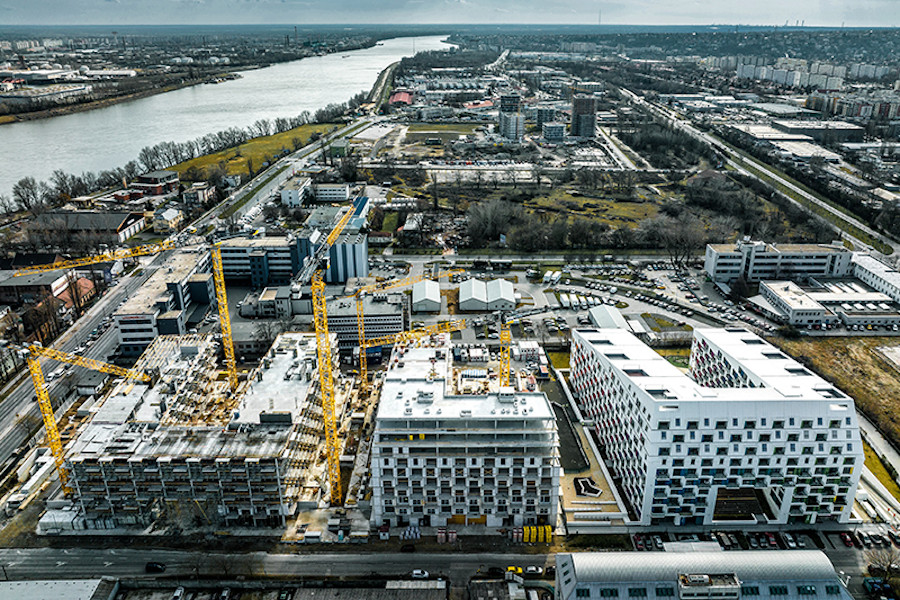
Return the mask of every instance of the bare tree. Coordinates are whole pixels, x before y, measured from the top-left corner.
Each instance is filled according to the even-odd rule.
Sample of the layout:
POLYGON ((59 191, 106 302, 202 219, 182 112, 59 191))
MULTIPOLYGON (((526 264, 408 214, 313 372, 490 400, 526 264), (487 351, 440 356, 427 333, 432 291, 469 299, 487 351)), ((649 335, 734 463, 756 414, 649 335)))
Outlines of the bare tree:
POLYGON ((887 582, 893 583, 900 573, 900 550, 891 544, 885 547, 876 547, 866 551, 866 557, 870 566, 869 570, 872 575, 880 574, 887 582))
POLYGON ((16 208, 16 203, 11 197, 0 194, 0 213, 5 214, 9 214, 15 212, 16 208))
POLYGON ((706 236, 702 222, 696 217, 687 213, 683 213, 677 219, 665 218, 670 222, 659 231, 661 243, 675 266, 680 267, 701 247, 705 240, 706 236))
POLYGON ((19 206, 26 210, 31 211, 40 201, 40 195, 38 182, 32 177, 26 177, 19 180, 13 187, 13 197, 19 206))

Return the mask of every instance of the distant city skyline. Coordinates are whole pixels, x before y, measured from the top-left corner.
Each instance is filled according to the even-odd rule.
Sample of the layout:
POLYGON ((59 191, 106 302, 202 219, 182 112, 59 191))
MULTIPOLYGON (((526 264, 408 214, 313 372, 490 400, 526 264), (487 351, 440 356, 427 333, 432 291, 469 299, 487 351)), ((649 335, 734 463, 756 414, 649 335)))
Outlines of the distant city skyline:
POLYGON ((793 25, 802 22, 807 26, 890 27, 900 22, 900 4, 893 0, 759 0, 755 2, 732 0, 688 0, 676 3, 659 0, 522 0, 514 3, 506 0, 259 0, 0 0, 0 23, 11 25, 89 24, 106 25, 149 24, 268 24, 288 23, 309 24, 482 24, 596 24, 601 11, 603 24, 664 25, 738 24, 757 25, 793 25))

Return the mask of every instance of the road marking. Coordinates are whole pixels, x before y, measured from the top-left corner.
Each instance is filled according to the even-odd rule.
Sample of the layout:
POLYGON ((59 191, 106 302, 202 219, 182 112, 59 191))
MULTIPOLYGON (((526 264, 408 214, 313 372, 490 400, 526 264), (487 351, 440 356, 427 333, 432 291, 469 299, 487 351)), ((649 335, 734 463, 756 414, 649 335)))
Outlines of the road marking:
POLYGON ((104 568, 105 567, 109 567, 115 563, 107 561, 103 563, 104 568))
POLYGON ((56 564, 57 567, 59 567, 63 566, 67 564, 65 561, 57 561, 56 564))

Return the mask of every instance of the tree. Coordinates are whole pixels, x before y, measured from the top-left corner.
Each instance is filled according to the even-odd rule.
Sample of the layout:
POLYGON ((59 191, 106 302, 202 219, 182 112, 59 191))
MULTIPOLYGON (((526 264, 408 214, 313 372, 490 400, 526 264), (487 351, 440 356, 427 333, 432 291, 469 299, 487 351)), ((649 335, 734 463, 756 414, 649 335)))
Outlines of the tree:
POLYGON ((10 214, 16 211, 16 204, 11 197, 0 194, 0 214, 10 214))
POLYGON ((281 332, 281 324, 279 321, 269 320, 260 320, 255 325, 253 334, 253 338, 267 347, 270 346, 281 332))
POLYGON ((878 574, 885 579, 886 582, 893 583, 900 573, 900 550, 891 544, 885 547, 876 547, 866 552, 866 557, 870 566, 869 570, 872 575, 878 574))
POLYGON ((677 268, 683 267, 685 262, 701 247, 706 238, 702 222, 696 217, 684 212, 677 220, 669 217, 662 217, 670 221, 660 231, 661 242, 673 264, 677 268))
POLYGON ((17 204, 24 209, 30 211, 40 202, 40 194, 38 182, 32 177, 26 177, 19 180, 13 187, 13 197, 17 204))

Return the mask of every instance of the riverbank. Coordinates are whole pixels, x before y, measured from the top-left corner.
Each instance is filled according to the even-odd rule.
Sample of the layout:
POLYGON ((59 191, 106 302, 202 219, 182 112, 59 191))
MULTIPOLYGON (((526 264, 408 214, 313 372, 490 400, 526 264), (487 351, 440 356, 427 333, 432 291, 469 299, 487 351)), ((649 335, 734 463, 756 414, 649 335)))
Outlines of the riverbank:
MULTIPOLYGON (((9 115, 0 115, 0 125, 37 120, 89 111, 141 99, 206 83, 212 78, 224 75, 224 73, 205 73, 203 76, 188 80, 173 82, 167 85, 116 96, 109 97, 82 103, 60 106, 38 111, 9 115)), ((340 48, 328 49, 321 53, 311 53, 305 56, 293 57, 283 61, 274 61, 270 63, 232 67, 228 72, 243 72, 261 69, 278 64, 286 63, 324 55, 355 51, 374 47, 380 40, 374 39, 370 42, 349 48, 340 48)))

